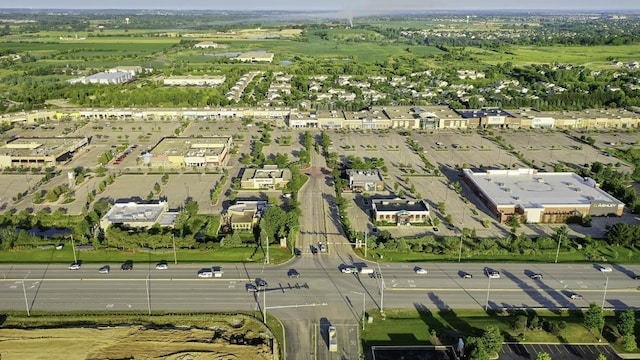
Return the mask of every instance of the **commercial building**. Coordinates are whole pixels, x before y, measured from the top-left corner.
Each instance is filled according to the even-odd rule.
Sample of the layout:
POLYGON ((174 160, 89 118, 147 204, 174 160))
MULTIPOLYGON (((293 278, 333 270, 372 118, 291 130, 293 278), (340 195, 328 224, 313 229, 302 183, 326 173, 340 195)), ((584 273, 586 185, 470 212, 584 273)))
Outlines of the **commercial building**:
POLYGON ((482 108, 484 109, 456 110, 456 111, 461 118, 465 120, 464 127, 473 128, 516 128, 520 127, 520 119, 512 114, 504 110, 496 108, 482 108))
POLYGON ((231 59, 238 60, 244 62, 267 62, 271 63, 274 58, 274 54, 266 52, 258 51, 250 52, 243 53, 236 57, 231 59))
POLYGON ((557 223, 564 222, 571 217, 622 215, 625 204, 598 188, 596 181, 590 178, 584 178, 574 173, 569 172, 547 173, 539 173, 533 169, 501 170, 491 170, 475 173, 468 169, 463 169, 464 181, 500 222, 506 222, 513 216, 520 216, 525 223, 557 223))
POLYGON ((154 148, 149 151, 153 156, 147 158, 151 165, 162 166, 183 167, 181 166, 190 167, 218 166, 225 165, 228 160, 229 153, 233 144, 233 137, 164 137, 154 148))
POLYGON ((0 146, 0 168, 13 167, 45 167, 54 166, 72 157, 77 150, 88 145, 89 141, 87 137, 20 137, 9 140, 6 144, 0 146))
POLYGON ((270 205, 265 201, 257 200, 237 200, 235 204, 228 207, 222 215, 222 223, 228 225, 234 230, 239 230, 250 231, 253 227, 257 226, 265 211, 270 205))
POLYGON ((171 76, 163 79, 163 85, 168 86, 188 86, 211 87, 216 87, 224 83, 227 76, 221 75, 219 76, 171 76))
POLYGON ((241 178, 241 189, 282 189, 287 186, 287 185, 291 179, 291 171, 288 169, 280 169, 275 165, 265 165, 263 169, 258 169, 244 168, 241 178))
POLYGON ((350 169, 345 171, 349 181, 349 189, 352 191, 365 191, 367 192, 380 191, 384 190, 384 181, 381 174, 377 169, 365 170, 360 170, 350 169))
POLYGON ((416 223, 426 223, 430 217, 430 210, 427 203, 423 200, 409 200, 397 198, 393 199, 384 199, 374 198, 372 201, 372 210, 375 222, 392 223, 399 226, 402 225, 408 225, 416 223))
POLYGON ((178 212, 170 212, 167 201, 161 201, 157 202, 144 203, 138 202, 127 202, 115 203, 104 216, 100 219, 100 229, 105 230, 112 225, 123 225, 135 228, 149 228, 157 224, 161 226, 173 226, 178 215, 178 212))
POLYGON ((107 85, 122 84, 134 80, 134 76, 131 72, 127 71, 109 71, 107 72, 102 72, 87 76, 68 80, 69 83, 74 84, 78 83, 85 84, 96 84, 107 85))

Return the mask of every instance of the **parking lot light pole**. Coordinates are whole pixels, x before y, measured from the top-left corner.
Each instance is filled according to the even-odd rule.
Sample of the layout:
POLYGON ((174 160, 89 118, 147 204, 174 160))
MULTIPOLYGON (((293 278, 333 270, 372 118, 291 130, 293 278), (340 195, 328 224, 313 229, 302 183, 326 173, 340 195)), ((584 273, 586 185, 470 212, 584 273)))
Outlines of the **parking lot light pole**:
POLYGON ((558 242, 556 255, 555 260, 556 265, 558 261, 560 247, 561 243, 562 235, 560 232, 558 235, 558 242))

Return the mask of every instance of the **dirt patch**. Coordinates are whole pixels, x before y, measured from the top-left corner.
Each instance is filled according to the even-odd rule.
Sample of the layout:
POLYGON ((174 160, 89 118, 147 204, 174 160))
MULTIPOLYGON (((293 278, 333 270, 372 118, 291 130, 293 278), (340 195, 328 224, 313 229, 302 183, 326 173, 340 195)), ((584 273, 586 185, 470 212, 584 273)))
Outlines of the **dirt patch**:
POLYGON ((26 330, 18 329, 0 329, 0 352, 2 360, 14 360, 34 359, 61 360, 88 359, 93 360, 138 359, 189 360, 230 360, 234 359, 261 360, 271 359, 271 349, 268 341, 263 340, 261 336, 250 331, 244 334, 226 332, 224 329, 204 329, 184 328, 152 329, 141 326, 129 327, 33 329, 26 330))

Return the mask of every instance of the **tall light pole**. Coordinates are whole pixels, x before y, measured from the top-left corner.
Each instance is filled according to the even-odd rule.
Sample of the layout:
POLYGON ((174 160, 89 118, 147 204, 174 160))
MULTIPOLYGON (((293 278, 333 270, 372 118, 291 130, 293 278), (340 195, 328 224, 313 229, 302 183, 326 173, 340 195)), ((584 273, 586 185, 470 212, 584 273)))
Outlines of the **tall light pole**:
POLYGON ((555 259, 555 263, 557 264, 559 255, 560 246, 561 244, 562 234, 560 231, 558 234, 558 242, 556 255, 555 259))
POLYGON ((22 284, 24 297, 26 309, 27 315, 30 316, 30 311, 27 296, 26 292, 25 283, 26 279, 30 273, 31 272, 28 272, 23 279, 22 284))
POLYGON ((351 293, 362 295, 363 299, 362 306, 362 329, 364 332, 365 328, 365 302, 366 300, 365 295, 367 295, 363 292, 361 293, 359 292, 351 291, 351 293))
POLYGON ((74 263, 77 263, 77 258, 75 250, 75 245, 73 235, 71 235, 72 246, 72 250, 74 258, 74 263))
POLYGON ((486 313, 488 310, 489 306, 490 288, 491 278, 489 275, 488 280, 487 295, 486 299, 485 310, 486 313))
POLYGON ((150 274, 148 272, 146 279, 146 289, 147 299, 148 311, 148 315, 151 316, 151 312, 150 297, 150 286, 149 282, 150 278, 150 274))
POLYGON ((172 236, 173 249, 174 257, 174 264, 177 264, 177 254, 176 250, 175 237, 173 233, 172 236))
POLYGON ((607 291, 608 287, 608 282, 609 278, 607 275, 606 278, 604 290, 602 304, 602 309, 604 310, 606 298, 607 291))
POLYGON ((266 254, 266 258, 265 260, 266 264, 268 264, 270 263, 269 256, 269 245, 268 236, 265 237, 266 254))
POLYGON ((464 227, 461 231, 460 238, 460 243, 459 252, 458 261, 460 264, 461 260, 461 256, 463 244, 464 232, 464 227))
POLYGON ((262 292, 263 294, 263 323, 266 324, 267 320, 267 314, 266 309, 267 311, 266 304, 266 291, 264 288, 262 292))
POLYGON ((384 282, 384 278, 381 271, 380 265, 381 264, 377 263, 378 269, 378 273, 380 276, 381 281, 380 284, 380 293, 381 297, 380 302, 380 311, 382 315, 384 312, 384 286, 385 288, 384 282))

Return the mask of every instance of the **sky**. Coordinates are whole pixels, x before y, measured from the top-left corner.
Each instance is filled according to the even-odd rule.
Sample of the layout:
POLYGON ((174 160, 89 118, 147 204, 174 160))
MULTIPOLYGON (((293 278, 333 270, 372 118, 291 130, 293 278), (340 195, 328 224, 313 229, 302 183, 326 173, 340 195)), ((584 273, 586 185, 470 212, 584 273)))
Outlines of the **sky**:
POLYGON ((593 0, 538 0, 532 1, 510 0, 320 0, 234 0, 230 1, 220 0, 107 0, 96 1, 76 0, 0 0, 0 8, 42 8, 73 9, 153 9, 188 10, 299 10, 315 11, 320 10, 343 10, 370 12, 384 10, 494 10, 498 9, 565 10, 640 10, 640 0, 615 0, 611 1, 593 0))

